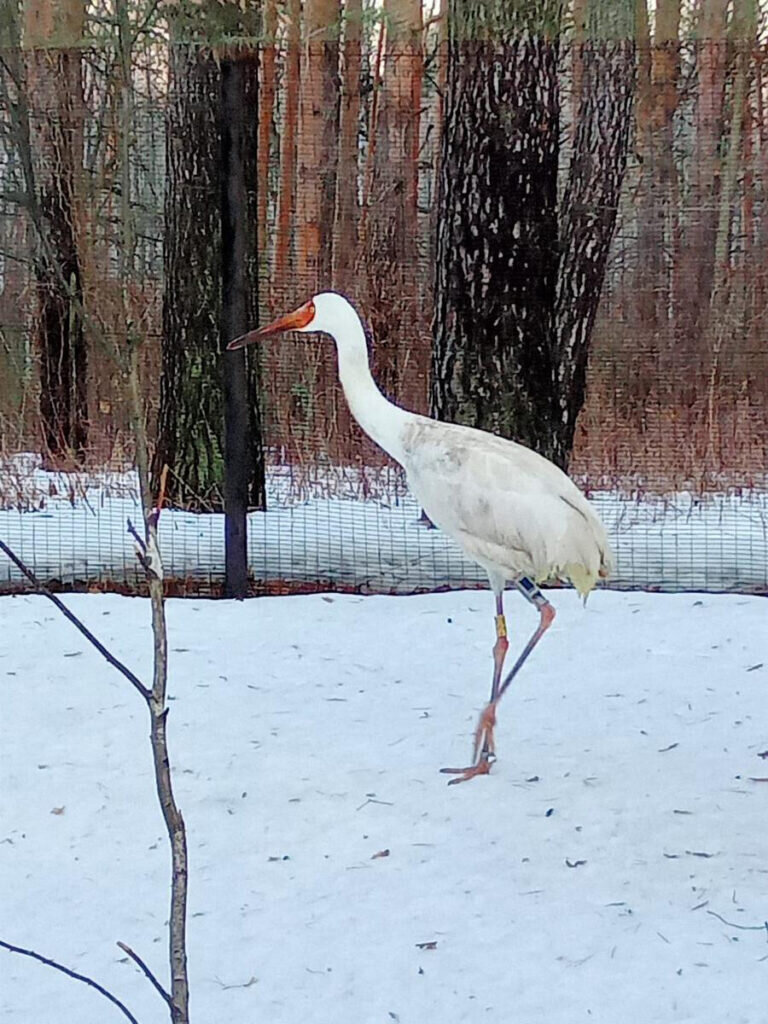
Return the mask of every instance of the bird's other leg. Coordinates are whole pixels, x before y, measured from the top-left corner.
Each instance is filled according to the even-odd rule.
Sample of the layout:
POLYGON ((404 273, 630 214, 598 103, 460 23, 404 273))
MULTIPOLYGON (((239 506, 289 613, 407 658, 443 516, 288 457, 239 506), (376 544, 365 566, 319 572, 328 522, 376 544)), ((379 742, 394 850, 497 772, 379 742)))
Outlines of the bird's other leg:
POLYGON ((515 581, 515 585, 528 601, 535 605, 540 615, 540 620, 537 628, 501 685, 495 702, 499 701, 541 638, 553 622, 556 614, 555 609, 543 594, 535 582, 526 577, 515 581))
POLYGON ((495 708, 499 693, 504 662, 508 648, 507 628, 503 607, 503 589, 496 589, 496 614, 495 618, 496 640, 493 649, 494 670, 490 701, 481 715, 475 734, 473 754, 473 765, 462 769, 442 769, 442 773, 455 774, 460 777, 453 780, 449 784, 465 781, 479 774, 487 774, 495 758, 494 728, 495 722, 495 708))
MULTIPOLYGON (((494 676, 494 693, 491 700, 482 713, 476 733, 475 746, 475 764, 464 770, 443 769, 443 772, 458 775, 448 783, 454 784, 468 780, 480 774, 488 774, 491 765, 495 759, 493 740, 493 730, 496 719, 496 706, 538 642, 555 619, 555 609, 532 580, 526 577, 516 581, 517 588, 539 611, 540 618, 539 625, 503 682, 498 685, 494 676)), ((503 656, 500 660, 503 665, 503 656)))

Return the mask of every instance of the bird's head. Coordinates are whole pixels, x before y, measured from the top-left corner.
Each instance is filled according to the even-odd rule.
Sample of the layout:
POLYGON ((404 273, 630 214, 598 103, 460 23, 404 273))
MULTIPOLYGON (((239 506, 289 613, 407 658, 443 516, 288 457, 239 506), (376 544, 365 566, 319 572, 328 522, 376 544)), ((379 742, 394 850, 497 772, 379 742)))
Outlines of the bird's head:
POLYGON ((268 337, 288 331, 313 332, 325 332, 333 335, 348 317, 356 315, 350 303, 340 294, 333 292, 324 292, 314 296, 308 301, 293 311, 278 318, 261 328, 251 331, 232 341, 227 345, 227 350, 239 349, 268 337))

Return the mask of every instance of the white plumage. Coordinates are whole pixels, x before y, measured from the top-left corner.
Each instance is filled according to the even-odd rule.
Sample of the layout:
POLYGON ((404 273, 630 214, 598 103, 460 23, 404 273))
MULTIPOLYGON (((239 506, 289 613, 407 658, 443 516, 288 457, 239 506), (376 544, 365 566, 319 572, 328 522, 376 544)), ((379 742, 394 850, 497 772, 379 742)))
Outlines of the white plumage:
POLYGON ((468 556, 485 568, 489 576, 502 576, 506 582, 523 575, 539 582, 555 577, 569 577, 582 595, 588 593, 611 568, 611 553, 604 527, 579 489, 557 466, 525 447, 482 431, 422 418, 405 431, 405 466, 409 484, 432 521, 458 542, 468 556))
POLYGON ((356 311, 343 296, 330 292, 319 294, 297 310, 229 344, 232 350, 285 330, 316 331, 331 334, 337 346, 340 380, 352 413, 368 435, 404 467, 410 489, 432 521, 457 542, 467 555, 486 570, 496 601, 496 639, 491 700, 482 715, 476 732, 474 764, 458 771, 455 782, 487 773, 495 757, 493 732, 496 705, 528 655, 554 619, 554 610, 536 584, 551 578, 569 578, 584 597, 612 569, 613 557, 604 527, 584 495, 557 466, 522 445, 473 428, 440 422, 399 408, 381 394, 370 373, 365 333, 356 311), (508 644, 501 594, 510 580, 540 612, 539 627, 502 683, 501 674, 508 644))

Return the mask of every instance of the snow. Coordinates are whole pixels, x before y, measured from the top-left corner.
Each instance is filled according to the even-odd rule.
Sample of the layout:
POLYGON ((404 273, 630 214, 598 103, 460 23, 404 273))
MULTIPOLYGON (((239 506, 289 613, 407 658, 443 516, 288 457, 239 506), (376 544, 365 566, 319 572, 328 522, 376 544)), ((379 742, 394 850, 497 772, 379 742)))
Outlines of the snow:
MULTIPOLYGON (((584 610, 573 593, 553 593, 559 616, 500 707, 497 762, 490 776, 448 788, 439 766, 466 764, 476 716, 489 692, 493 619, 489 593, 457 591, 416 597, 309 596, 234 602, 168 601, 172 695, 169 725, 177 797, 187 822, 191 863, 189 938, 192 1019, 196 1022, 274 1021, 283 1024, 456 1024, 460 1022, 696 1024, 761 1024, 768 996, 768 864, 765 857, 766 731, 763 712, 768 671, 765 599, 744 596, 597 592, 584 610)), ((120 996, 143 1024, 169 1019, 161 999, 114 943, 126 941, 164 980, 169 858, 153 789, 146 711, 137 695, 43 598, 0 597, 1 762, 0 936, 92 976, 120 996)), ((26 958, 0 951, 0 1020, 9 1024, 105 1024, 125 1018, 94 991, 26 958)), ((68 595, 65 601, 131 667, 149 680, 151 649, 148 602, 111 595, 68 595)), ((512 592, 507 607, 512 642, 521 646, 536 622, 531 609, 512 592)))
MULTIPOLYGON (((486 576, 447 536, 420 523, 420 506, 393 480, 391 469, 369 470, 364 484, 354 470, 337 467, 310 482, 298 501, 288 469, 273 466, 269 476, 268 511, 249 515, 248 557, 251 574, 258 581, 312 582, 373 593, 410 593, 442 587, 485 586, 486 576), (366 488, 390 499, 362 500, 366 488)), ((596 491, 589 496, 606 525, 618 556, 612 587, 768 592, 768 485, 761 490, 700 496, 685 492, 668 495, 627 495, 613 491, 596 491)), ((55 474, 42 472, 37 455, 19 455, 0 466, 0 535, 43 580, 58 580, 68 586, 111 580, 136 585, 143 574, 125 523, 142 521, 133 473, 55 474)), ((201 588, 223 581, 224 551, 224 516, 164 511, 160 521, 160 538, 166 577, 198 582, 201 588)), ((22 583, 21 574, 4 558, 0 562, 0 587, 22 583)))

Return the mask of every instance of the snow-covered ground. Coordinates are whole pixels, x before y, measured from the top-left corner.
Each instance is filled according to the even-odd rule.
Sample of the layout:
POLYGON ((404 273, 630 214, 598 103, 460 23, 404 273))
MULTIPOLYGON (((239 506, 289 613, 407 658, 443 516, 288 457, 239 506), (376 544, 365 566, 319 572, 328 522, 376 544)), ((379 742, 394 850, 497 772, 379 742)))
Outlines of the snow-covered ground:
MULTIPOLYGON (((251 573, 259 581, 313 582, 377 593, 410 593, 447 586, 486 585, 484 571, 467 559, 450 539, 420 523, 420 509, 408 494, 390 503, 360 499, 361 482, 350 469, 349 480, 316 481, 313 496, 297 501, 289 485, 287 470, 272 469, 269 479, 268 511, 249 516, 248 554, 251 573), (329 489, 344 496, 329 498, 320 495, 329 489)), ((768 592, 768 485, 763 490, 698 496, 690 494, 627 496, 610 490, 593 493, 590 498, 606 524, 617 553, 617 569, 611 584, 616 587, 768 592)), ((54 579, 68 585, 109 581, 136 585, 142 575, 126 525, 127 519, 140 522, 134 474, 103 473, 89 476, 43 473, 36 455, 18 455, 0 468, 0 536, 45 580, 54 579)), ((224 564, 224 516, 165 511, 160 520, 161 547, 168 577, 221 584, 224 564)), ((0 587, 22 583, 22 577, 7 560, 0 557, 0 587)), ((393 495, 398 489, 387 479, 382 490, 393 495)))
MULTIPOLYGON (((189 944, 193 1021, 292 1024, 450 1024, 484 1021, 509 1024, 763 1024, 768 1004, 768 853, 766 844, 768 635, 765 598, 597 592, 584 610, 573 593, 554 593, 559 617, 500 708, 499 759, 490 777, 448 788, 439 766, 466 764, 477 712, 488 695, 493 624, 489 594, 467 591, 407 598, 321 595, 237 602, 169 601, 172 699, 169 726, 178 799, 188 825, 191 866, 189 944)), ((114 943, 124 940, 165 980, 168 856, 152 783, 145 708, 136 694, 42 597, 0 597, 0 794, 0 938, 48 955, 110 987, 144 1024, 168 1020, 165 1004, 114 943)), ((0 950, 0 1020, 14 1024, 102 1024, 125 1019, 95 992, 37 963, 0 950)), ((149 678, 151 644, 147 602, 113 596, 71 595, 65 600, 133 668, 149 678)), ((507 605, 513 643, 522 645, 536 619, 524 601, 510 593, 507 605)))

